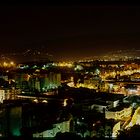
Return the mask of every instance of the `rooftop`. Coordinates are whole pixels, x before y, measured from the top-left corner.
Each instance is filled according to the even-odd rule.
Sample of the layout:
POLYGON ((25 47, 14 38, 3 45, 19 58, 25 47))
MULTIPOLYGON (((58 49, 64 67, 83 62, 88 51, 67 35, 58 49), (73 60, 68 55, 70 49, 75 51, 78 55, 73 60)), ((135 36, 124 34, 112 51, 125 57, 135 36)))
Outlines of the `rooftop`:
POLYGON ((113 111, 114 112, 123 110, 125 108, 129 108, 131 106, 128 104, 122 104, 124 105, 120 105, 114 108, 109 109, 109 111, 113 111))

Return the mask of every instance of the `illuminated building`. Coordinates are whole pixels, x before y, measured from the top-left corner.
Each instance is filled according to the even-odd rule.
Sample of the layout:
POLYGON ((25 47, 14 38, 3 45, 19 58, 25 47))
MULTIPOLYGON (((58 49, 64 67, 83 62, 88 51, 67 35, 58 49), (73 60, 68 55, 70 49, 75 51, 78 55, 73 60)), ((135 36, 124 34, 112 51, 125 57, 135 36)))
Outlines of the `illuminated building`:
POLYGON ((114 108, 110 109, 105 112, 105 118, 108 119, 123 120, 124 120, 129 117, 131 116, 132 112, 132 107, 119 107, 121 106, 114 108))
POLYGON ((6 99, 6 95, 5 90, 0 90, 0 103, 3 103, 3 99, 4 101, 6 99))
POLYGON ((140 107, 138 107, 135 111, 130 122, 129 123, 125 128, 126 129, 134 126, 135 125, 140 125, 140 107))
POLYGON ((120 121, 114 125, 112 133, 112 138, 116 138, 118 134, 118 132, 119 132, 121 128, 121 124, 120 121))
POLYGON ((58 132, 65 133, 66 132, 70 132, 71 130, 71 125, 70 127, 71 123, 71 120, 67 120, 69 121, 65 121, 58 123, 53 124, 53 128, 42 132, 40 133, 35 133, 33 134, 33 138, 37 138, 42 137, 48 138, 55 137, 58 132))
POLYGON ((16 73, 15 77, 16 87, 17 88, 23 89, 28 88, 29 84, 28 86, 29 76, 30 78, 29 74, 25 73, 16 73))
POLYGON ((61 85, 61 74, 59 73, 50 72, 50 73, 44 75, 39 79, 40 81, 40 88, 43 90, 41 91, 46 91, 50 89, 54 89, 61 85))
POLYGON ((3 80, 8 81, 8 76, 6 75, 1 75, 0 78, 5 79, 3 80))
POLYGON ((52 72, 48 72, 44 74, 40 72, 38 73, 33 73, 29 74, 25 73, 20 73, 16 74, 15 79, 16 84, 16 88, 22 89, 24 91, 34 91, 35 89, 39 91, 39 92, 43 92, 48 90, 50 89, 54 89, 61 85, 61 75, 60 73, 52 72))

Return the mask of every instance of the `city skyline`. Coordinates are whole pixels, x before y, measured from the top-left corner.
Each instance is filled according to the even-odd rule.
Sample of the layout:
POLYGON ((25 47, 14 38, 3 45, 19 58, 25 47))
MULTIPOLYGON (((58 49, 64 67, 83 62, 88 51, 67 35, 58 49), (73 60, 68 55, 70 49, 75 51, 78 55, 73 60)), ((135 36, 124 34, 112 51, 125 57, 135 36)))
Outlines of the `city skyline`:
POLYGON ((140 30, 139 25, 140 10, 139 6, 133 5, 106 5, 95 4, 87 5, 61 5, 40 5, 33 4, 25 5, 10 5, 6 4, 0 6, 0 10, 1 12, 0 16, 1 20, 0 27, 1 32, 0 33, 0 48, 1 54, 12 53, 18 52, 19 53, 26 51, 24 50, 33 49, 42 50, 42 48, 56 60, 77 59, 90 56, 95 56, 105 54, 111 51, 130 49, 138 49, 140 44, 139 38, 140 34, 140 30))

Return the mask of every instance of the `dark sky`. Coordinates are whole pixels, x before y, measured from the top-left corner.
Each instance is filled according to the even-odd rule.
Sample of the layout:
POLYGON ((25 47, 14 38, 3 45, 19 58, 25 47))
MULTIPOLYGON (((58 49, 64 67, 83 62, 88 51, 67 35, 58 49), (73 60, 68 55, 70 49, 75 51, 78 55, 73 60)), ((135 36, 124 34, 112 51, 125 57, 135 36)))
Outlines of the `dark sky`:
POLYGON ((140 6, 122 5, 101 5, 97 4, 87 5, 36 5, 0 5, 0 52, 3 53, 18 52, 22 52, 29 48, 35 49, 40 49, 45 48, 41 51, 46 51, 50 54, 52 54, 55 59, 71 59, 80 58, 97 55, 104 54, 109 51, 121 49, 129 49, 134 48, 139 49, 140 43, 140 6))

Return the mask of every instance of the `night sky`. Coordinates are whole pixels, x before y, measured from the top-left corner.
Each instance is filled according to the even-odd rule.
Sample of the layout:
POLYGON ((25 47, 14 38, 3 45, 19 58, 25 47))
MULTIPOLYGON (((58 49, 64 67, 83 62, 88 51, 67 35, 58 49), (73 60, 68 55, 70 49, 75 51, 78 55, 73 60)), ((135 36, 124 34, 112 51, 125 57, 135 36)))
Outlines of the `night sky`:
POLYGON ((0 5, 0 53, 2 54, 14 52, 23 52, 28 49, 41 49, 42 51, 46 51, 53 56, 53 58, 58 60, 73 59, 77 59, 86 57, 91 56, 104 54, 110 51, 114 50, 123 49, 140 48, 140 6, 122 5, 101 5, 97 4, 87 5, 36 5, 0 5))

